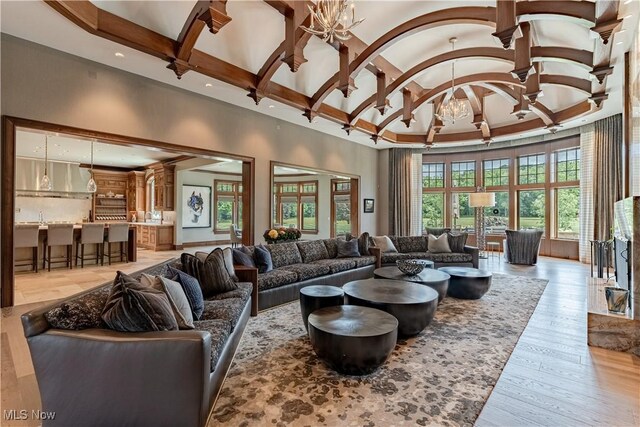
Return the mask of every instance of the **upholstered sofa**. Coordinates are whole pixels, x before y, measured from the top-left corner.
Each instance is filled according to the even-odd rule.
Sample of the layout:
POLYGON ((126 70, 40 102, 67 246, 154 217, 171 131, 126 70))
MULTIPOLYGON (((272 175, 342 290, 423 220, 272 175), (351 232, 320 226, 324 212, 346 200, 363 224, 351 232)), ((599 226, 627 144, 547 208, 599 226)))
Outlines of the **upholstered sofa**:
MULTIPOLYGON (((44 411, 56 411, 55 419, 43 424, 65 426, 77 425, 106 426, 128 425, 143 426, 204 426, 229 368, 250 315, 250 301, 254 286, 250 283, 239 283, 236 290, 216 295, 205 303, 205 310, 200 320, 194 322, 195 329, 136 333, 125 333, 107 329, 99 315, 112 287, 110 282, 101 286, 24 314, 21 319, 30 350, 44 411), (50 321, 58 326, 54 329, 50 321)), ((141 274, 164 275, 169 264, 177 264, 175 259, 132 274, 138 278, 141 274)))
MULTIPOLYGON (((331 239, 271 244, 265 246, 271 254, 274 270, 259 274, 257 268, 236 266, 236 273, 241 280, 254 283, 258 290, 257 310, 262 310, 297 300, 299 296, 299 290, 306 286, 321 284, 340 286, 350 281, 373 277, 373 272, 380 264, 379 251, 376 247, 369 251, 368 246, 368 234, 364 233, 359 240, 360 257, 338 258, 337 239, 331 239)), ((249 253, 254 254, 255 246, 244 246, 249 253)))
MULTIPOLYGON (((433 261, 436 268, 447 266, 460 266, 478 268, 479 260, 479 250, 475 247, 465 245, 462 252, 440 253, 433 253, 428 251, 428 240, 427 236, 388 236, 397 250, 397 252, 385 252, 381 253, 381 263, 383 266, 388 265, 395 265, 397 260, 406 259, 424 259, 433 261)), ((373 240, 369 243, 373 244, 373 240)))

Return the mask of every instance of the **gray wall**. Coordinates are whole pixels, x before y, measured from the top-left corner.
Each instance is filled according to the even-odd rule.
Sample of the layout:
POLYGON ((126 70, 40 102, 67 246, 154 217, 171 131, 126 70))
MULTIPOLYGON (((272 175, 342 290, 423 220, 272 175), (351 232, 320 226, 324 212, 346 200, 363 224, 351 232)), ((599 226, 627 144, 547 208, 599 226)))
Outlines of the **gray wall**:
MULTIPOLYGON (((361 198, 376 198, 378 185, 378 152, 373 149, 183 90, 16 38, 2 34, 1 60, 2 64, 2 114, 149 139, 254 157, 256 161, 255 241, 262 241, 262 233, 269 225, 269 161, 274 160, 304 166, 361 176, 361 198)), ((361 213, 361 229, 377 234, 376 215, 361 213)), ((375 211, 382 212, 382 206, 377 206, 375 211)))

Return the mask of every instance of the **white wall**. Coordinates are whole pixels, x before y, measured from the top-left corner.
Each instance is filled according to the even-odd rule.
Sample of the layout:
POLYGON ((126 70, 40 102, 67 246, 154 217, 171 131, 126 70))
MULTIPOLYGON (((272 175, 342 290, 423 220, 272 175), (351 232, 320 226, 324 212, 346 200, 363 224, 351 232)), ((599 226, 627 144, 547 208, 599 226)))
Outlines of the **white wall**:
MULTIPOLYGON (((270 160, 361 176, 360 198, 375 198, 378 185, 377 165, 378 161, 377 150, 218 101, 29 42, 2 34, 1 60, 2 64, 2 114, 112 133, 254 157, 256 161, 255 240, 262 241, 261 235, 269 224, 269 170, 270 160)), ((361 229, 376 234, 376 215, 365 215, 361 215, 361 229)), ((158 62, 158 67, 165 67, 163 63, 158 62)))

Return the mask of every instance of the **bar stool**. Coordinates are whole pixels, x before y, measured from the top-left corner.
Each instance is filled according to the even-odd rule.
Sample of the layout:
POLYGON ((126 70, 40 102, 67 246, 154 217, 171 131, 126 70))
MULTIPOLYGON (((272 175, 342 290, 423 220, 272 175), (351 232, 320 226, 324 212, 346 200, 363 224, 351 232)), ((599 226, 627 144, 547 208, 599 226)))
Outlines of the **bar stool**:
POLYGON ((128 248, 129 228, 129 224, 125 223, 121 224, 110 224, 108 228, 107 235, 105 242, 108 246, 108 251, 105 255, 103 249, 103 257, 108 257, 108 264, 111 265, 112 258, 119 257, 121 262, 124 255, 125 258, 125 262, 128 262, 128 248), (112 255, 112 243, 120 243, 120 251, 117 253, 112 255))
POLYGON ((84 246, 87 244, 95 244, 96 246, 95 260, 97 265, 101 257, 101 250, 103 249, 104 237, 104 224, 98 223, 100 224, 82 224, 80 238, 76 240, 76 255, 75 259, 76 267, 78 264, 78 259, 80 259, 81 267, 83 269, 85 259, 84 250, 84 246))
POLYGON ((47 266, 49 271, 51 271, 51 264, 65 262, 70 270, 73 268, 72 260, 73 240, 73 224, 47 224, 48 227, 45 242, 45 253, 43 259, 43 269, 47 266), (55 259, 52 259, 51 254, 51 248, 54 246, 66 246, 66 257, 59 257, 55 259))
POLYGON ((15 266, 22 266, 31 265, 33 271, 38 272, 38 260, 39 238, 39 224, 16 224, 14 232, 14 248, 32 248, 32 258, 30 263, 25 262, 15 263, 15 266))

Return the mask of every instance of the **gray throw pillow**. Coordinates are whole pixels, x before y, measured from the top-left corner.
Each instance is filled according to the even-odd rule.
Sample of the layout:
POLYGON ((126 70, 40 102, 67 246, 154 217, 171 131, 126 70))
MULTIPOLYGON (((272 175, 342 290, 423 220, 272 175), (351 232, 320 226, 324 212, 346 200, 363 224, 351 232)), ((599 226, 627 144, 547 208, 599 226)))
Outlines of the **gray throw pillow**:
POLYGON ((178 325, 167 296, 164 292, 145 286, 132 277, 118 271, 110 294, 102 313, 102 318, 109 328, 121 332, 140 332, 174 330, 178 329, 178 325))
POLYGON ((233 281, 237 282, 239 280, 238 279, 235 273, 233 258, 233 252, 231 248, 223 248, 222 251, 224 262, 225 267, 230 276, 233 281))
POLYGON ((252 256, 239 249, 233 248, 232 251, 234 264, 255 268, 256 266, 255 262, 252 256))
POLYGON ((204 310, 204 299, 201 287, 197 279, 181 270, 170 266, 168 268, 168 274, 170 274, 173 280, 178 282, 182 286, 192 311, 192 315, 195 320, 199 320, 204 310))
POLYGON ((204 262, 193 255, 186 253, 181 254, 181 260, 185 273, 189 274, 197 279, 201 287, 204 298, 207 299, 216 294, 231 291, 237 288, 236 284, 232 279, 227 270, 224 261, 224 257, 220 248, 215 248, 207 257, 204 262))
POLYGON ((454 234, 448 233, 448 241, 451 252, 456 253, 464 253, 464 247, 465 247, 468 235, 467 233, 454 234))
POLYGON ((271 254, 267 248, 262 245, 255 246, 254 254, 255 262, 259 273, 264 273, 273 270, 273 263, 272 259, 271 254))
POLYGON ((398 251, 389 237, 385 235, 386 236, 372 236, 374 246, 379 247, 382 253, 397 253, 398 251))
POLYGON ((434 235, 428 235, 428 251, 432 253, 450 253, 452 252, 449 246, 448 239, 448 234, 445 233, 436 238, 434 235))
POLYGON ((177 282, 161 276, 153 276, 143 273, 139 281, 144 285, 163 292, 167 295, 177 322, 179 329, 192 329, 194 328, 192 311, 182 286, 177 282))
POLYGON ((358 247, 358 239, 353 239, 348 241, 342 240, 337 240, 338 253, 337 258, 355 257, 359 257, 360 253, 358 247))

